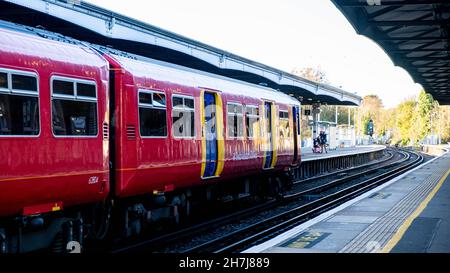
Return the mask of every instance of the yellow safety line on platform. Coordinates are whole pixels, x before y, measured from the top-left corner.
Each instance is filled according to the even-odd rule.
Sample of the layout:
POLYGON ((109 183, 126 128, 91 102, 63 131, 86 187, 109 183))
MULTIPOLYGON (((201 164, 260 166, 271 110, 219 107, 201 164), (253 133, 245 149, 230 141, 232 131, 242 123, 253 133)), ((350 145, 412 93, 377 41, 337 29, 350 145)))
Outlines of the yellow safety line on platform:
POLYGON ((445 175, 441 178, 439 182, 424 200, 420 204, 416 209, 406 220, 400 227, 394 235, 388 242, 380 252, 383 253, 389 253, 398 243, 402 238, 407 230, 410 226, 414 220, 414 219, 418 217, 426 207, 431 200, 435 195, 442 185, 450 173, 450 169, 448 169, 445 175))

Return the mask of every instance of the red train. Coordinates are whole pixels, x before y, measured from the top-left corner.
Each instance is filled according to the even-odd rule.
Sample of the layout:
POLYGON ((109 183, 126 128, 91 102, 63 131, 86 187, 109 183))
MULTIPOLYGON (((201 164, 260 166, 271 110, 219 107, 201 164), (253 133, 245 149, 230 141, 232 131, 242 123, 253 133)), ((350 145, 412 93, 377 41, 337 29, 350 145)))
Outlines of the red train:
POLYGON ((237 198, 250 195, 276 193, 289 179, 290 169, 300 164, 300 149, 299 102, 289 96, 266 87, 251 84, 74 40, 54 33, 0 21, 0 253, 32 251, 43 248, 65 248, 66 242, 75 241, 82 244, 85 239, 101 239, 111 232, 125 237, 140 233, 142 227, 163 218, 178 220, 179 216, 188 215, 194 203, 237 198))

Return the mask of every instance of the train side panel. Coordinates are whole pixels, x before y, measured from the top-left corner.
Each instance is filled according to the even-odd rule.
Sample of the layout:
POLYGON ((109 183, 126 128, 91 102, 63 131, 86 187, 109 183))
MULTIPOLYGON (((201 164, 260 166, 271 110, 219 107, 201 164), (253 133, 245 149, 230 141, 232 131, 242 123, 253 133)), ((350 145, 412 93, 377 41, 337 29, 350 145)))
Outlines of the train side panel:
MULTIPOLYGON (((264 132, 264 99, 254 95, 247 95, 245 86, 236 84, 229 89, 225 87, 220 90, 215 89, 211 78, 178 70, 172 67, 111 54, 107 56, 114 64, 116 70, 121 71, 115 80, 116 120, 116 187, 116 195, 121 197, 168 192, 181 188, 185 188, 262 173, 265 154, 263 148, 268 134, 264 132), (221 101, 221 124, 217 124, 224 140, 224 160, 215 159, 221 164, 213 177, 204 177, 205 160, 204 133, 204 93, 216 94, 216 101, 221 101), (179 114, 191 117, 184 123, 180 123, 179 114)), ((271 134, 273 154, 272 162, 269 169, 279 171, 291 166, 294 161, 293 132, 293 123, 289 110, 292 106, 272 98, 271 125, 273 129, 271 134), (283 113, 283 122, 279 120, 279 108, 283 113), (281 122, 284 127, 279 129, 281 122)), ((217 142, 217 149, 222 146, 217 142)))

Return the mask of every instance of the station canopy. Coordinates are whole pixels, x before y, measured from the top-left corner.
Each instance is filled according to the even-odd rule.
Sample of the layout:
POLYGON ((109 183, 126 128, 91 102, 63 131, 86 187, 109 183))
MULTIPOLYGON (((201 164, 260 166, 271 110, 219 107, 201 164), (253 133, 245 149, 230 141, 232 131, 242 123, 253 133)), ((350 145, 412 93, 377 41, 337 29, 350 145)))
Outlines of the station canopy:
MULTIPOLYGON (((244 81, 269 87, 287 94, 302 101, 303 104, 324 103, 331 105, 360 105, 362 98, 353 93, 329 85, 317 83, 254 61, 233 54, 128 17, 79 0, 64 1, 58 0, 0 0, 0 20, 41 28, 80 40, 121 50, 127 52, 200 70, 244 81)), ((124 1, 122 5, 128 5, 124 1)))
POLYGON ((409 72, 415 82, 420 83, 427 92, 442 105, 450 105, 450 74, 449 37, 450 15, 450 0, 332 0, 353 26, 358 33, 368 37, 380 45, 390 57, 395 64, 402 67, 409 72))

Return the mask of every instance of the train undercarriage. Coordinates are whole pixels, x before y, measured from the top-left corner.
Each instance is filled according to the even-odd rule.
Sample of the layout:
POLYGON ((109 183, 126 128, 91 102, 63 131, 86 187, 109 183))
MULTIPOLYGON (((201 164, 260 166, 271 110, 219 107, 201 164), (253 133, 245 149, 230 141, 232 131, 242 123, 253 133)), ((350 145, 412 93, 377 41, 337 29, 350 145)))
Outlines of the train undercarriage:
POLYGON ((104 246, 113 242, 119 242, 132 238, 136 239, 143 233, 169 225, 173 227, 187 222, 192 215, 205 212, 212 213, 210 210, 226 205, 239 206, 239 202, 246 201, 262 201, 272 198, 280 198, 283 192, 291 187, 293 182, 292 170, 285 171, 269 171, 261 175, 242 178, 190 188, 123 199, 108 199, 101 203, 87 205, 69 208, 65 210, 43 214, 20 216, 0 221, 0 253, 18 253, 37 252, 60 253, 78 253, 89 251, 85 246, 100 245, 104 246))

